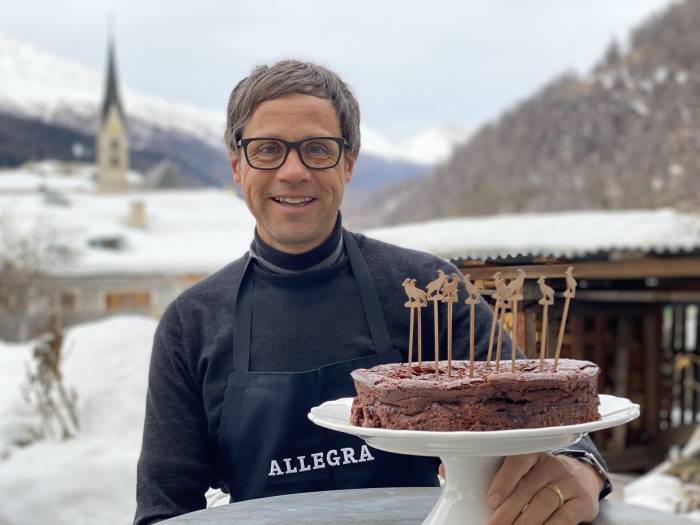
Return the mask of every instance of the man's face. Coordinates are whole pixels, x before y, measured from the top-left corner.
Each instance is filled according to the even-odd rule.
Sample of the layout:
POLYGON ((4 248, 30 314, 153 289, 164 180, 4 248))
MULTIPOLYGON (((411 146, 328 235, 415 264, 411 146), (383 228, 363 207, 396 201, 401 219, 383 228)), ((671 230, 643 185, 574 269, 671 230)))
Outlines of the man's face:
MULTIPOLYGON (((343 153, 339 163, 334 168, 319 170, 308 169, 302 162, 296 150, 291 149, 284 164, 275 170, 256 170, 249 165, 240 147, 238 156, 232 156, 231 165, 235 183, 240 186, 247 205, 256 219, 257 230, 262 239, 272 247, 288 253, 303 253, 321 244, 332 232, 341 202, 345 184, 351 180, 354 161, 343 153), (308 203, 300 205, 280 202, 285 199, 311 198, 308 203)), ((264 102, 258 105, 243 130, 242 138, 262 137, 296 141, 312 137, 341 137, 340 127, 334 107, 329 100, 302 94, 290 94, 282 97, 264 102)))

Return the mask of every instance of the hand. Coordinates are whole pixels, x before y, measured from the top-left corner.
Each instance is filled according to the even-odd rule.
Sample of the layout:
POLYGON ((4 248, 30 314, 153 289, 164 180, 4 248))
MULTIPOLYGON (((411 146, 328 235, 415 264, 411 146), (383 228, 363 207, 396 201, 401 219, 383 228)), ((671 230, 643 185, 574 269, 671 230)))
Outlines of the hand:
POLYGON ((494 511, 487 525, 574 525, 584 522, 592 522, 599 513, 598 496, 604 482, 594 469, 589 465, 567 456, 541 453, 512 456, 507 457, 496 474, 487 493, 487 502, 494 511), (565 502, 561 506, 559 497, 554 489, 546 487, 552 483, 560 490, 565 502))

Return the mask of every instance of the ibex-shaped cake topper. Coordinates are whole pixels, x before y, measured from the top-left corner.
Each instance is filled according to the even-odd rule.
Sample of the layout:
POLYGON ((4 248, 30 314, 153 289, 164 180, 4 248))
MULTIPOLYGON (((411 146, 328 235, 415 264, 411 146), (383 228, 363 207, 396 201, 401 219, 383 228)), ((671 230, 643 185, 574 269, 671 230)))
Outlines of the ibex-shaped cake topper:
POLYGON ((545 278, 541 276, 537 282, 540 290, 543 296, 537 303, 543 306, 543 316, 541 336, 540 355, 540 371, 544 370, 544 360, 546 357, 546 346, 548 330, 548 307, 554 304, 554 297, 555 293, 553 289, 545 283, 545 278))
POLYGON ((438 277, 429 283, 426 287, 427 299, 433 302, 434 320, 434 345, 435 367, 435 372, 436 378, 439 378, 439 302, 442 298, 442 290, 448 281, 447 275, 445 273, 442 269, 437 269, 438 277))
POLYGON ((448 364, 447 373, 448 377, 451 377, 452 364, 452 346, 453 304, 458 301, 459 285, 461 278, 459 274, 453 272, 451 280, 446 279, 441 291, 442 300, 440 301, 447 303, 447 358, 448 364))
POLYGON ((470 309, 469 320, 469 337, 470 377, 473 377, 474 368, 475 350, 474 336, 475 328, 475 305, 479 303, 481 299, 480 291, 476 285, 471 282, 469 273, 464 276, 464 284, 468 294, 465 304, 468 304, 470 309))
POLYGON ((403 281, 402 285, 409 300, 405 305, 407 307, 423 307, 427 305, 427 296, 426 292, 416 287, 416 279, 407 278, 403 281))
POLYGON ((417 314, 418 322, 418 332, 417 336, 418 342, 418 355, 419 367, 422 367, 422 338, 421 317, 420 308, 427 306, 427 296, 426 292, 416 287, 416 279, 407 278, 403 281, 402 285, 409 300, 404 305, 409 308, 410 317, 409 330, 408 361, 409 374, 413 374, 413 366, 412 362, 413 354, 413 346, 414 318, 417 314))
POLYGON ((490 332, 487 354, 487 361, 486 366, 490 366, 496 326, 500 315, 500 309, 504 307, 505 292, 503 280, 500 272, 496 272, 493 277, 495 286, 495 290, 492 296, 495 301, 494 310, 490 332))
POLYGON ((565 272, 565 276, 567 287, 563 294, 565 298, 565 303, 563 309, 562 318, 559 331, 554 364, 554 370, 556 370, 558 366, 558 362, 560 355, 564 332, 566 323, 571 299, 575 296, 575 290, 577 286, 577 282, 573 277, 573 267, 569 266, 565 272))
POLYGON ((514 374, 516 370, 516 361, 518 334, 517 330, 518 326, 518 302, 523 299, 522 289, 525 281, 525 272, 521 269, 517 269, 518 276, 509 283, 507 287, 508 299, 512 303, 513 324, 513 328, 511 346, 511 370, 514 374))
POLYGON ((428 300, 433 301, 442 299, 441 295, 442 289, 448 280, 447 276, 442 269, 437 269, 438 277, 429 283, 426 287, 426 291, 428 300))

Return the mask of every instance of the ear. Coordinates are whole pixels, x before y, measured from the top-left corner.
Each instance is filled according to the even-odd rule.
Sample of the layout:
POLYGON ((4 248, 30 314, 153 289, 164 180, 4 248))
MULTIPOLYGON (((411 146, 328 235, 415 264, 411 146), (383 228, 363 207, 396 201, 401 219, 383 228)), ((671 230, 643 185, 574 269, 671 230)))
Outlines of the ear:
POLYGON ((344 163, 344 173, 342 178, 345 185, 351 181, 356 158, 348 156, 344 154, 342 162, 344 163))
POLYGON ((232 174, 233 180, 236 185, 241 186, 242 182, 242 176, 241 172, 242 164, 239 160, 238 156, 234 154, 230 154, 230 163, 232 174))

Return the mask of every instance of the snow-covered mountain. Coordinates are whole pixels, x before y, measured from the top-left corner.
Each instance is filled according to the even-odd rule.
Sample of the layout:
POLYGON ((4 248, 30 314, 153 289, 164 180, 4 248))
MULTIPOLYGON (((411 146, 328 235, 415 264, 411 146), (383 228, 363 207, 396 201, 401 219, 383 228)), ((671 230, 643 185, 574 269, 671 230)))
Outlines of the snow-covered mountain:
POLYGON ((443 125, 430 128, 416 136, 405 140, 399 143, 399 147, 403 152, 406 159, 418 163, 432 165, 446 160, 450 155, 456 146, 467 141, 472 133, 453 122, 449 122, 443 125))
MULTIPOLYGON (((104 91, 102 74, 14 39, 0 36, 0 108, 16 115, 39 119, 45 122, 59 124, 84 131, 85 122, 93 122, 104 91)), ((224 111, 218 112, 209 111, 183 104, 170 102, 156 97, 143 95, 123 84, 122 94, 132 129, 136 125, 143 135, 151 126, 166 131, 173 131, 192 136, 221 149, 225 118, 224 111), (148 124, 145 128, 137 124, 148 124)))
MULTIPOLYGON (((15 39, 0 34, 0 110, 22 117, 38 119, 46 123, 57 124, 84 132, 94 129, 97 111, 103 92, 103 72, 95 71, 15 39)), ((194 137, 223 152, 223 134, 225 123, 225 112, 206 110, 189 105, 139 93, 122 82, 122 92, 134 148, 145 147, 150 143, 154 129, 194 137)), ((397 161, 427 165, 443 160, 451 151, 455 143, 465 140, 467 133, 453 123, 430 129, 415 137, 397 144, 391 142, 370 127, 362 126, 362 152, 389 161, 397 161)))

